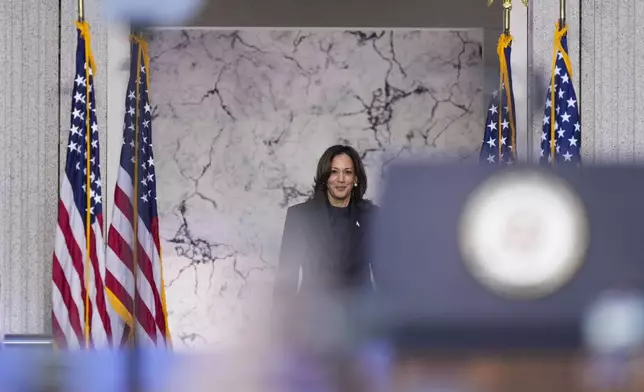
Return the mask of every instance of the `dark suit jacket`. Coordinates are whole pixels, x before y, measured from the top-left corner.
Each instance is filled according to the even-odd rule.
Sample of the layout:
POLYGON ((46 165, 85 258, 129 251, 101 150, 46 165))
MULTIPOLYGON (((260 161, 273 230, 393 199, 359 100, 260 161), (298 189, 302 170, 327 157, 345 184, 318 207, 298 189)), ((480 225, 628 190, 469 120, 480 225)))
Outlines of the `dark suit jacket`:
POLYGON ((350 211, 349 247, 339 247, 333 233, 328 210, 326 195, 321 193, 303 203, 290 207, 287 212, 281 247, 279 267, 274 292, 276 299, 289 299, 301 293, 322 288, 336 290, 341 290, 365 287, 375 287, 375 283, 372 279, 372 270, 367 255, 367 231, 371 228, 377 208, 373 203, 365 200, 359 203, 351 202, 350 211), (298 289, 300 267, 302 272, 302 279, 298 289))

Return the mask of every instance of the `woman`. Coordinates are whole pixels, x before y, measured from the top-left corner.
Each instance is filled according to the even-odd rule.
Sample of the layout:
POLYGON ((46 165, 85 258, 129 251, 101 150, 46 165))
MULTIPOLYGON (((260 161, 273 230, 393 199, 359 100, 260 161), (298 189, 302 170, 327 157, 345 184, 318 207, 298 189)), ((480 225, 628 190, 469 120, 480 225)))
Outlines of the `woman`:
POLYGON ((369 201, 363 198, 367 188, 367 179, 364 167, 359 155, 351 146, 335 145, 327 149, 319 159, 314 180, 314 194, 307 202, 290 207, 287 212, 281 247, 280 261, 275 288, 276 300, 287 300, 303 293, 311 293, 317 290, 332 291, 339 290, 343 291, 375 284, 370 264, 366 256, 366 231, 371 227, 374 212, 377 207, 369 201))

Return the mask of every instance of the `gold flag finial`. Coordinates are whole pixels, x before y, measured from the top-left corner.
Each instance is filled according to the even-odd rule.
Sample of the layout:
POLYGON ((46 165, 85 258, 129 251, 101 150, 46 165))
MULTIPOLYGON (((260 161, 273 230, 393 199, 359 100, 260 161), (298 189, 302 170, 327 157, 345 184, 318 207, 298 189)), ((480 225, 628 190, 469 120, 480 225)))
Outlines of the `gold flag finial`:
MULTIPOLYGON (((502 0, 502 7, 504 12, 503 17, 504 34, 509 35, 510 33, 510 12, 512 9, 512 0, 502 0)), ((494 0, 488 0, 487 3, 488 7, 494 3, 494 0)), ((521 0, 523 4, 527 7, 528 5, 528 0, 521 0)))
MULTIPOLYGON (((511 9, 511 4, 512 0, 503 0, 503 2, 502 4, 504 8, 510 7, 511 9)), ((487 3, 488 7, 492 5, 494 2, 494 0, 488 0, 487 3)), ((527 8, 528 4, 528 0, 521 0, 521 1, 527 8)))

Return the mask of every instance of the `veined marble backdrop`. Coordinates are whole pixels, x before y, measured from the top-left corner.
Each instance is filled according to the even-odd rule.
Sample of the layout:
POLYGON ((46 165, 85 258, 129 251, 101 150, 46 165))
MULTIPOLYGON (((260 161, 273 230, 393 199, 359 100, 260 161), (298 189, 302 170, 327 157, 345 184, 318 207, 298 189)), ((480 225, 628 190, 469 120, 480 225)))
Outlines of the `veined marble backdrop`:
POLYGON ((311 189, 317 158, 329 145, 348 142, 362 153, 370 179, 368 196, 375 199, 387 165, 400 157, 420 154, 475 161, 481 141, 484 120, 482 42, 482 30, 396 30, 392 31, 286 30, 255 29, 240 31, 204 30, 156 30, 150 38, 152 100, 154 107, 154 142, 158 181, 158 197, 169 321, 176 348, 220 348, 240 342, 264 322, 270 310, 274 270, 277 263, 286 208, 307 198, 311 189))

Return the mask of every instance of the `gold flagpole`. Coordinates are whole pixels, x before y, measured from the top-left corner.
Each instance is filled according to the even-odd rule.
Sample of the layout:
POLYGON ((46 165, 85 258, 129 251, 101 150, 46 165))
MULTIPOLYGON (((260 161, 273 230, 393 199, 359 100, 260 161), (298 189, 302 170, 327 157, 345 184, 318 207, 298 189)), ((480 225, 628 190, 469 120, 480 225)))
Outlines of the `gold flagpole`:
POLYGON ((134 279, 133 316, 132 344, 135 351, 137 348, 137 333, 136 331, 138 311, 136 303, 136 294, 138 291, 138 251, 139 243, 138 238, 139 202, 139 183, 139 149, 140 131, 139 127, 140 121, 140 94, 141 48, 136 39, 138 36, 138 28, 133 28, 131 33, 137 45, 136 58, 136 76, 135 80, 136 88, 136 100, 135 121, 133 133, 135 144, 133 179, 134 186, 133 209, 134 220, 133 253, 133 275, 134 279))
MULTIPOLYGON (((549 158, 551 165, 555 165, 556 161, 555 152, 556 149, 555 144, 555 120, 554 122, 555 114, 555 107, 554 103, 555 99, 555 92, 554 73, 551 79, 550 92, 550 99, 552 103, 551 112, 550 116, 552 120, 550 136, 550 154, 549 158)), ((566 22, 566 0, 559 0, 560 10, 559 24, 557 33, 563 29, 564 29, 566 22)), ((554 63, 556 62, 557 48, 555 44, 555 51, 553 59, 553 68, 555 67, 554 63)))
MULTIPOLYGON (((91 266, 91 242, 90 238, 91 222, 91 200, 90 196, 91 184, 90 176, 91 168, 90 164, 91 158, 91 136, 90 119, 91 107, 90 92, 89 88, 90 84, 90 70, 91 64, 88 43, 89 37, 84 35, 85 45, 85 69, 86 91, 86 108, 85 119, 86 123, 85 132, 86 138, 86 178, 85 182, 86 196, 85 226, 86 242, 86 257, 84 269, 85 296, 84 301, 84 319, 85 323, 84 328, 84 341, 86 349, 90 347, 90 339, 91 331, 89 325, 89 316, 90 312, 89 305, 90 301, 89 296, 90 289, 89 274, 89 270, 91 266)), ((84 0, 77 0, 77 17, 79 25, 83 34, 90 34, 85 26, 84 0)))
POLYGON ((510 35, 510 18, 511 14, 512 6, 511 0, 504 0, 502 4, 503 12, 503 22, 504 30, 503 30, 505 35, 510 35))
POLYGON ((138 310, 136 298, 138 290, 138 251, 139 243, 138 232, 139 224, 138 220, 139 212, 138 198, 139 190, 139 170, 138 168, 140 163, 139 154, 141 135, 142 130, 139 127, 141 116, 140 110, 141 100, 141 74, 143 51, 141 44, 142 30, 141 26, 132 25, 130 28, 130 42, 135 44, 137 49, 135 54, 131 51, 137 57, 136 62, 136 76, 135 80, 136 88, 136 105, 133 135, 135 145, 133 179, 134 194, 133 201, 133 212, 134 218, 133 227, 134 231, 133 242, 133 273, 134 287, 132 311, 132 317, 131 346, 136 351, 138 344, 138 335, 136 330, 137 322, 138 310))
POLYGON ((83 23, 85 15, 84 14, 84 0, 78 0, 77 3, 78 4, 77 8, 78 16, 78 21, 83 23))
POLYGON ((565 26, 566 12, 566 0, 560 0, 560 28, 562 28, 565 26))
MULTIPOLYGON (((498 162, 500 166, 502 163, 502 151, 503 129, 502 125, 503 111, 503 97, 504 93, 503 90, 504 86, 503 71, 501 71, 499 81, 499 104, 498 127, 498 162)), ((503 10, 503 33, 506 37, 510 37, 510 19, 512 7, 512 0, 503 0, 502 6, 503 10)), ((510 97, 506 95, 507 106, 509 107, 510 97)), ((514 140, 512 137, 511 144, 512 148, 515 148, 514 144, 514 140)), ((498 56, 502 56, 500 52, 498 56)), ((506 86, 504 87, 508 88, 511 86, 506 86)), ((498 61, 501 61, 500 57, 498 61)), ((502 64, 500 68, 503 68, 502 64)))
MULTIPOLYGON (((139 262, 138 257, 139 240, 138 236, 139 224, 139 189, 140 139, 141 129, 139 128, 141 116, 140 110, 141 100, 141 74, 142 50, 139 39, 141 32, 140 28, 134 25, 130 27, 130 43, 136 47, 136 51, 131 50, 131 56, 136 55, 135 91, 136 95, 135 103, 136 107, 135 111, 133 135, 134 143, 133 181, 134 195, 132 200, 133 208, 133 274, 134 286, 132 310, 132 327, 130 345, 129 383, 133 392, 137 392, 142 390, 140 378, 140 362, 137 326, 138 308, 137 304, 138 282, 138 266, 139 262)), ((133 58, 130 62, 134 62, 133 58)))

